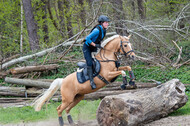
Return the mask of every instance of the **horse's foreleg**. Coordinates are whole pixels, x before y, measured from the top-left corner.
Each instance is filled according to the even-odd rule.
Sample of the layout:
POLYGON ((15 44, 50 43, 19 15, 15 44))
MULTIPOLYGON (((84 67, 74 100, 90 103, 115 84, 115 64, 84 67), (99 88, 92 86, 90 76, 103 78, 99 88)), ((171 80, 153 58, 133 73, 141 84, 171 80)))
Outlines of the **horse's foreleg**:
MULTIPOLYGON (((130 78, 129 85, 133 87, 130 88, 137 88, 137 86, 135 84, 135 77, 133 72, 130 66, 123 66, 125 67, 120 67, 117 69, 122 70, 128 70, 130 78)), ((123 87, 122 89, 124 89, 123 87)))
POLYGON ((124 67, 119 67, 118 70, 126 70, 130 73, 129 74, 131 81, 134 81, 135 79, 134 73, 133 72, 130 66, 122 66, 124 67))
POLYGON ((113 71, 108 73, 108 79, 110 80, 118 76, 119 74, 120 76, 123 72, 123 74, 126 73, 122 70, 123 71, 113 71))
POLYGON ((119 67, 118 70, 123 70, 126 71, 124 70, 131 71, 132 70, 130 66, 122 66, 124 67, 119 67))

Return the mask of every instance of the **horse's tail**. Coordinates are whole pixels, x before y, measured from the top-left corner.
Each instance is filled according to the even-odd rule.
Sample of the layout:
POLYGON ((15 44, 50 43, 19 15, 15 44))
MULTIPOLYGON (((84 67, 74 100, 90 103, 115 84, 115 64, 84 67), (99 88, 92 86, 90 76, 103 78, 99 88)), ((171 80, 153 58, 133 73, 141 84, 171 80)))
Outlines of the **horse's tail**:
POLYGON ((41 95, 43 96, 41 96, 35 100, 34 101, 32 105, 34 106, 35 110, 36 111, 40 111, 45 102, 50 100, 52 96, 56 93, 59 88, 60 88, 63 81, 63 79, 62 78, 58 78, 54 80, 51 84, 49 88, 50 89, 46 89, 48 90, 46 91, 41 95))

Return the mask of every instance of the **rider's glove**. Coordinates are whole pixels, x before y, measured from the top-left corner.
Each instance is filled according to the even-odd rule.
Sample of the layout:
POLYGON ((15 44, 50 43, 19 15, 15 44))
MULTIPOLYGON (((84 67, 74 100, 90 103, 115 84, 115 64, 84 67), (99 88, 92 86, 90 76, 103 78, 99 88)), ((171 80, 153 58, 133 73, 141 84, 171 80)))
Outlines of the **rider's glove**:
POLYGON ((95 47, 100 48, 104 48, 100 46, 102 45, 98 44, 95 44, 95 47))

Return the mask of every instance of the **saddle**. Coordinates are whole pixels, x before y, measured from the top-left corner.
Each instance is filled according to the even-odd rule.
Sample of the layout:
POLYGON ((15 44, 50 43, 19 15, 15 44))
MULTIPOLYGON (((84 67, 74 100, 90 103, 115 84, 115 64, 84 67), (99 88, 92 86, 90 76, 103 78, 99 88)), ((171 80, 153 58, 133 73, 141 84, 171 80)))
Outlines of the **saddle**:
MULTIPOLYGON (((79 83, 83 83, 87 81, 88 79, 89 81, 89 77, 87 71, 87 64, 84 62, 78 62, 77 65, 79 68, 77 70, 77 79, 79 83)), ((93 61, 93 67, 92 65, 93 73, 93 77, 96 77, 98 74, 99 76, 99 74, 101 67, 100 62, 94 58, 93 61)))

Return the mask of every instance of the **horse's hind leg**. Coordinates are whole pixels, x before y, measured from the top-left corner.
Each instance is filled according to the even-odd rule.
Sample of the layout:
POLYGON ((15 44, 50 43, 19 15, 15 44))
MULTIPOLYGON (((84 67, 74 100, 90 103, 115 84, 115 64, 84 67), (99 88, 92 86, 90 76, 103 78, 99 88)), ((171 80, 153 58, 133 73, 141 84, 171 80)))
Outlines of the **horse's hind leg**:
POLYGON ((67 115, 67 117, 69 124, 73 125, 74 123, 70 114, 69 115, 70 110, 80 102, 84 97, 84 95, 76 95, 73 102, 67 107, 65 111, 66 111, 67 115))
POLYGON ((59 122, 60 126, 63 126, 64 124, 62 116, 63 109, 64 110, 73 102, 74 98, 74 96, 70 94, 70 97, 66 99, 63 94, 62 97, 62 104, 57 107, 57 110, 59 118, 59 122), (73 97, 72 98, 72 96, 73 96, 73 97), (68 100, 67 101, 67 99, 68 99, 68 100))
POLYGON ((57 107, 58 117, 59 115, 58 121, 59 119, 59 125, 62 126, 64 125, 64 122, 62 116, 63 109, 64 111, 66 107, 70 105, 66 102, 62 102, 62 104, 57 107))

